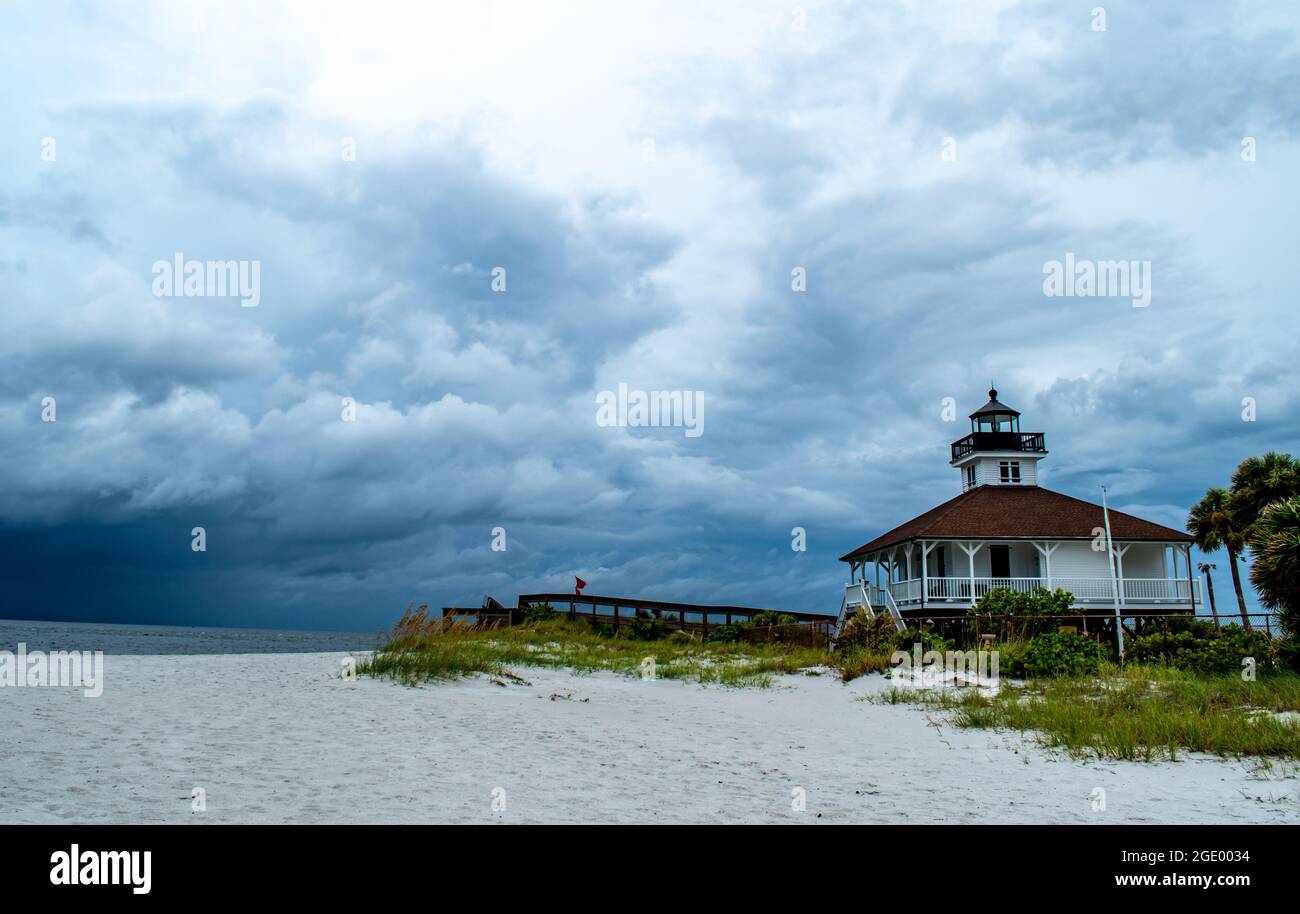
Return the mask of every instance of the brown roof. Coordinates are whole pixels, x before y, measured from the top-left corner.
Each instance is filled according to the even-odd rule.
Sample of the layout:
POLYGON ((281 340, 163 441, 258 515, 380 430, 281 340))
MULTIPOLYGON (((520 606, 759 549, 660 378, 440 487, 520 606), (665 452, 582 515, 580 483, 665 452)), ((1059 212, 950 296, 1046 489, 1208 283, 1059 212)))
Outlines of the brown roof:
MULTIPOLYGON (((894 528, 842 557, 842 561, 918 538, 971 539, 1093 539, 1094 529, 1103 526, 1103 514, 1101 506, 1036 486, 982 485, 968 491, 894 528)), ((1109 512, 1112 536, 1116 540, 1131 541, 1187 542, 1192 539, 1187 533, 1159 525, 1111 508, 1109 512)))

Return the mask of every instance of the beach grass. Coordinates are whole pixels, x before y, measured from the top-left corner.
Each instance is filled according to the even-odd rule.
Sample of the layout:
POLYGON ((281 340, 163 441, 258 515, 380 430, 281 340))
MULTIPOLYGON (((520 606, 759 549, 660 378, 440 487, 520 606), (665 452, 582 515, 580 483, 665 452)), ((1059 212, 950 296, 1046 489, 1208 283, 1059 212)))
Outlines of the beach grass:
POLYGON ((783 644, 705 642, 697 638, 669 638, 647 641, 598 633, 587 621, 560 618, 540 620, 504 628, 484 629, 456 620, 429 617, 424 610, 408 610, 384 644, 356 666, 359 674, 392 679, 409 684, 451 679, 477 674, 507 678, 518 675, 512 671, 529 667, 565 668, 580 674, 609 671, 629 676, 678 679, 732 687, 768 687, 774 676, 823 668, 832 661, 827 649, 783 644))
POLYGON ((995 695, 981 690, 937 690, 889 689, 871 699, 883 703, 915 703, 943 713, 950 722, 961 728, 1006 729, 1029 732, 1040 745, 1063 750, 1073 757, 1136 760, 1178 759, 1183 752, 1205 752, 1225 757, 1300 760, 1300 674, 1272 673, 1249 683, 1236 674, 1204 675, 1153 665, 1106 666, 1100 675, 1032 680, 1020 686, 1004 685, 995 695))
POLYGON ((856 646, 835 651, 833 663, 842 681, 846 683, 870 673, 883 673, 893 668, 891 661, 894 650, 877 650, 856 646))

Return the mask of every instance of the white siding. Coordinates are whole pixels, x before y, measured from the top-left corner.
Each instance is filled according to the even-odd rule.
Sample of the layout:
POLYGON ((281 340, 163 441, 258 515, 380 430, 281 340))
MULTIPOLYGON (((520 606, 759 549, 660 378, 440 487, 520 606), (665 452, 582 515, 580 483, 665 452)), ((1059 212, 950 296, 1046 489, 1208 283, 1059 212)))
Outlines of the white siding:
POLYGON ((1036 549, 1029 543, 1012 547, 1011 558, 1011 566, 1012 576, 1019 577, 1039 577, 1041 569, 1041 559, 1036 549))
MULTIPOLYGON (((1085 578, 1109 581, 1111 573, 1105 551, 1094 551, 1091 541, 1055 541, 1057 546, 1051 557, 1052 579, 1085 578)), ((1007 544, 1010 548, 1010 576, 1018 578, 1041 577, 1046 587, 1047 564, 1033 544, 1022 540, 1004 541, 990 539, 982 541, 982 546, 975 557, 974 576, 983 578, 992 577, 990 546, 1007 544)), ((1132 543, 1124 556, 1123 571, 1125 579, 1169 577, 1163 543, 1132 543)), ((940 577, 940 552, 945 553, 943 575, 950 577, 965 577, 970 573, 967 555, 957 544, 944 541, 929 554, 928 573, 930 577, 940 577)), ((920 547, 912 555, 914 567, 908 577, 920 577, 920 547)), ((905 562, 903 550, 898 550, 899 563, 905 562)))
POLYGON ((1169 577, 1164 558, 1164 547, 1160 544, 1137 543, 1130 546, 1123 559, 1124 578, 1164 578, 1169 577))
MULTIPOLYGON (((1053 577, 1110 577, 1110 568, 1105 551, 1094 551, 1090 542, 1063 543, 1052 556, 1053 577)), ((1161 578, 1168 577, 1164 562, 1163 546, 1158 543, 1135 543, 1130 545, 1123 559, 1123 569, 1125 578, 1161 578)))
MULTIPOLYGON (((1035 562, 1037 555, 1036 551, 1030 543, 1016 542, 1000 544, 995 541, 988 541, 975 557, 975 576, 980 577, 992 577, 991 556, 989 546, 996 545, 1010 545, 1010 577, 1039 577, 1039 567, 1035 562)), ((969 574, 969 564, 965 553, 958 549, 958 565, 954 576, 963 576, 969 574)))
MULTIPOLYGON (((1091 541, 1070 541, 1059 543, 1051 558, 1052 577, 1093 577, 1109 579, 1110 567, 1104 551, 1093 551, 1091 541)), ((1129 578, 1168 578, 1163 545, 1156 543, 1133 543, 1124 556, 1124 577, 1129 578)), ((1033 545, 1023 541, 1011 541, 1011 573, 1013 577, 1046 577, 1046 563, 1033 545)), ((930 554, 929 571, 932 576, 938 576, 938 549, 946 550, 945 570, 948 576, 966 576, 969 572, 968 559, 964 551, 950 543, 945 543, 930 554)), ((975 558, 975 573, 978 578, 991 576, 990 546, 1000 544, 995 540, 986 540, 975 558)))
MULTIPOLYGON (((976 472, 976 485, 1002 485, 999 465, 1002 460, 1012 460, 1020 464, 1021 481, 1018 485, 1037 485, 1036 468, 1037 460, 1019 456, 987 457, 976 458, 973 462, 976 472)), ((961 483, 964 490, 966 479, 966 467, 959 467, 961 483)))
POLYGON ((1064 542, 1056 549, 1051 558, 1051 569, 1053 578, 1078 577, 1089 577, 1110 578, 1110 567, 1104 550, 1094 551, 1091 547, 1091 541, 1085 542, 1064 542))

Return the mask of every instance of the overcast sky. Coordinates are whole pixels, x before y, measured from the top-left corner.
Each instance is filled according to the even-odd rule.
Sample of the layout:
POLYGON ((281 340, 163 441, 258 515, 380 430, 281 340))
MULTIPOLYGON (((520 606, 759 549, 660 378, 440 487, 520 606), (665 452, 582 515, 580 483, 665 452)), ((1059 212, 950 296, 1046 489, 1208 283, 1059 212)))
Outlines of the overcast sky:
MULTIPOLYGON (((374 3, 6 3, 1 10, 0 139, 0 534, 4 579, 0 616, 372 630, 392 620, 410 599, 461 606, 589 581, 590 592, 835 612, 845 571, 835 557, 960 491, 946 452, 991 383, 1049 442, 1043 484, 1092 501, 1107 482, 1115 507, 1182 529, 1188 506, 1251 453, 1300 450, 1297 281, 1300 150, 1300 9, 1290 3, 1123 2, 1035 3, 451 3, 424 10, 374 3), (702 392, 703 432, 598 425, 596 394, 619 387, 702 392), (1075 258, 1151 262, 1151 299, 1045 296, 1044 264, 1075 258), (257 263, 260 300, 155 295, 154 264, 184 258, 257 263), (791 528, 807 530, 807 552, 791 550, 791 528)), ((1220 555, 1220 607, 1232 597, 1220 555)))

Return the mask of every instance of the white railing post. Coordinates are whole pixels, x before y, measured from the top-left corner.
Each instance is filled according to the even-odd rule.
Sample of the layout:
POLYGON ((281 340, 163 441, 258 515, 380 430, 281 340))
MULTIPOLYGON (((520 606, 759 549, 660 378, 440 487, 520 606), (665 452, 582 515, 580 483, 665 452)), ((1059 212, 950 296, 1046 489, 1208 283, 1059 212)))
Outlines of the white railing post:
POLYGON ((1114 546, 1116 558, 1118 588, 1121 600, 1128 599, 1123 562, 1123 558, 1133 544, 1122 545, 1117 542, 1114 546))
POLYGON ((967 553, 968 559, 970 586, 970 597, 973 605, 976 601, 975 579, 974 562, 974 556, 976 549, 972 547, 968 549, 963 547, 967 553))
POLYGON ((926 545, 925 541, 921 541, 921 590, 920 605, 923 609, 928 596, 927 583, 927 562, 929 551, 926 545))
POLYGON ((969 573, 968 578, 970 594, 970 598, 972 606, 977 602, 976 591, 976 580, 974 568, 974 556, 984 544, 982 541, 977 543, 973 541, 956 544, 968 555, 968 567, 969 573))
POLYGON ((1053 580, 1051 566, 1051 555, 1059 548, 1059 544, 1053 544, 1045 542, 1041 545, 1036 542, 1032 542, 1033 547, 1039 552, 1043 559, 1040 577, 1045 577, 1046 581, 1046 589, 1050 591, 1053 590, 1053 580))

